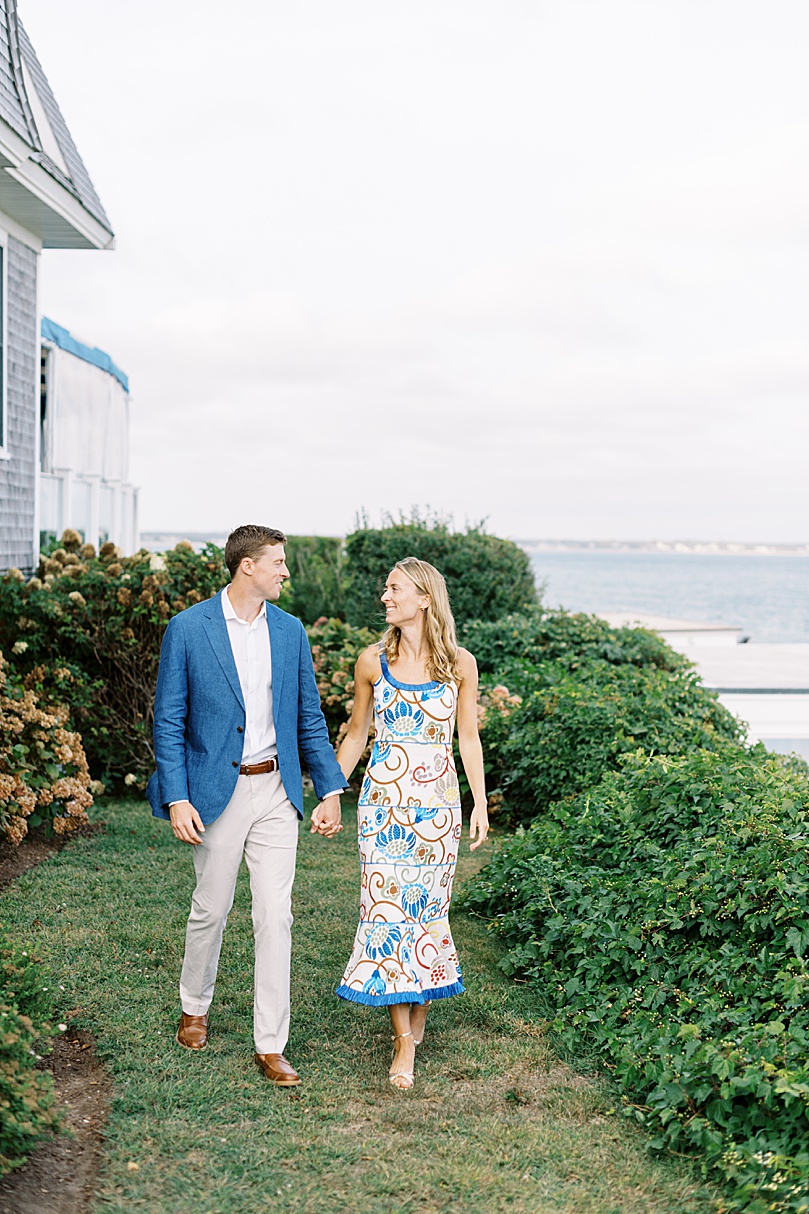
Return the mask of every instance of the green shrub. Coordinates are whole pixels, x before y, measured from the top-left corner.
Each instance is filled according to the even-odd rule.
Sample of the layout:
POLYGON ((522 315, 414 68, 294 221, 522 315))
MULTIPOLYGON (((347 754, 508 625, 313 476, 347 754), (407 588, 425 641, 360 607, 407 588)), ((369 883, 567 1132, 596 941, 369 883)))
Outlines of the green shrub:
POLYGON ((640 748, 649 753, 677 754, 739 739, 739 723, 702 684, 686 662, 674 654, 674 671, 663 666, 664 652, 658 664, 618 663, 595 657, 557 659, 536 665, 514 664, 501 673, 502 682, 494 689, 487 687, 481 732, 488 783, 504 816, 511 822, 531 820, 557 800, 576 794, 598 783, 605 771, 616 767, 622 755, 640 748))
MULTIPOLYGON (((337 619, 321 618, 306 630, 310 641, 318 688, 331 740, 336 747, 345 734, 353 705, 354 687, 354 667, 361 652, 378 639, 378 634, 364 628, 356 628, 337 619)), ((358 772, 363 767, 360 761, 358 772)))
POLYGON ((657 634, 640 628, 613 628, 597 616, 553 610, 535 610, 527 613, 509 615, 496 621, 481 619, 467 622, 461 631, 462 642, 476 657, 481 674, 502 677, 505 671, 553 661, 571 672, 595 658, 616 665, 654 666, 672 672, 692 669, 692 664, 673 649, 657 634))
POLYGON ((570 1048, 597 1050, 625 1094, 627 1113, 655 1129, 654 1148, 701 1153, 735 1185, 739 1210, 809 1210, 809 965, 809 775, 805 765, 725 742, 712 751, 675 757, 628 755, 619 771, 607 773, 596 788, 558 805, 504 844, 464 894, 467 908, 487 918, 510 945, 506 968, 527 975, 553 1010, 555 1029, 570 1048))
POLYGON ((13 570, 0 583, 0 646, 23 674, 46 694, 66 696, 74 727, 80 731, 92 773, 106 784, 121 788, 128 783, 143 787, 154 764, 151 735, 154 689, 163 631, 170 616, 212 595, 228 581, 221 550, 209 544, 198 555, 186 541, 161 556, 143 550, 131 557, 122 557, 112 544, 103 545, 98 556, 74 533, 66 532, 60 547, 43 560, 38 575, 26 582, 13 570))
POLYGON ((344 612, 343 580, 346 571, 341 538, 326 537, 290 536, 286 545, 287 563, 291 577, 285 584, 279 606, 294 615, 308 626, 323 617, 342 617, 344 612))
POLYGON ((0 938, 0 1176, 21 1165, 41 1139, 59 1128, 60 1117, 55 1104, 51 1075, 36 1069, 38 1042, 53 1036, 54 1031, 48 1022, 53 1010, 53 998, 37 959, 18 946, 0 938))
POLYGON ((420 518, 415 512, 410 519, 392 520, 380 528, 360 527, 346 538, 345 618, 355 625, 384 629, 385 623, 380 599, 388 573, 395 563, 407 556, 415 556, 436 566, 445 577, 456 622, 460 625, 471 619, 498 619, 508 613, 524 610, 537 604, 538 597, 529 556, 515 543, 490 535, 479 526, 456 532, 440 520, 420 518))
POLYGON ((17 845, 32 827, 44 826, 60 834, 65 834, 88 822, 86 810, 93 804, 93 793, 102 789, 92 784, 80 736, 67 728, 69 713, 66 707, 54 704, 32 689, 37 680, 31 675, 26 685, 11 671, 0 652, 0 836, 17 845))

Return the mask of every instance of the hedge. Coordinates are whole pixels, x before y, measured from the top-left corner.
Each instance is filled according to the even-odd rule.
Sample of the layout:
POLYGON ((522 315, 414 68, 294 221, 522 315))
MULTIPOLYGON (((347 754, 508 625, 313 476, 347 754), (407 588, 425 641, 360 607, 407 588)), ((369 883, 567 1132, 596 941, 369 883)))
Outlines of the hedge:
POLYGON ((380 600, 387 575, 394 564, 407 556, 415 556, 436 566, 445 577, 456 622, 461 625, 472 619, 496 620, 510 612, 520 611, 538 604, 538 596, 529 556, 516 543, 490 535, 480 526, 454 532, 444 521, 420 518, 415 512, 411 517, 375 529, 364 524, 346 538, 345 617, 352 624, 381 630, 386 626, 380 600))
POLYGON ((652 1148, 701 1153, 733 1185, 733 1209, 809 1211, 809 881, 809 771, 804 764, 726 742, 713 750, 673 757, 633 754, 592 789, 556 806, 498 848, 495 857, 464 893, 464 906, 487 919, 508 944, 507 971, 528 976, 549 1008, 555 1031, 569 1048, 597 1051, 624 1094, 626 1112, 653 1129, 652 1148))
POLYGON ((487 778, 500 818, 511 823, 529 821, 560 799, 572 796, 598 783, 605 771, 617 768, 622 756, 640 747, 650 753, 678 754, 740 739, 740 724, 701 683, 691 664, 655 635, 641 630, 613 629, 595 617, 551 612, 507 617, 499 626, 477 621, 465 626, 463 640, 475 653, 483 673, 484 698, 481 722, 487 778), (488 673, 498 668, 498 682, 488 673))
MULTIPOLYGON (((62 704, 53 704, 42 692, 40 671, 35 668, 24 682, 12 671, 0 652, 0 836, 17 845, 32 827, 44 827, 58 834, 66 834, 87 823, 87 809, 93 804, 93 795, 103 791, 103 786, 91 780, 80 736, 68 728, 69 710, 62 704)), ((68 672, 56 669, 54 682, 69 678, 68 672)))
POLYGON ((53 1012, 53 995, 37 958, 19 945, 0 937, 0 1176, 21 1165, 40 1140, 59 1129, 62 1121, 54 1100, 52 1077, 36 1067, 37 1051, 55 1032, 49 1021, 53 1012))
POLYGON ((81 733, 90 769, 105 785, 117 788, 143 786, 153 766, 151 733, 154 689, 163 631, 171 615, 212 595, 228 581, 220 549, 208 544, 199 555, 187 541, 160 555, 143 550, 126 558, 111 544, 104 544, 96 555, 91 545, 82 545, 76 532, 66 532, 61 545, 41 562, 39 574, 26 582, 18 571, 11 570, 0 583, 0 646, 27 680, 33 679, 44 695, 69 702, 72 726, 81 733))

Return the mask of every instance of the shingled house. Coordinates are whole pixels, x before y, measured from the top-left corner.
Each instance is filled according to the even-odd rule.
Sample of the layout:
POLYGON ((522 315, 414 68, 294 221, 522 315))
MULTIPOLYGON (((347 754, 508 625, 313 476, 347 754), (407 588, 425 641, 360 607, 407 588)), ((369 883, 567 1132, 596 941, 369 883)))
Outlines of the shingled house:
POLYGON ((40 461, 40 331, 37 300, 38 262, 43 248, 100 249, 113 247, 113 231, 18 15, 16 0, 0 1, 0 569, 15 566, 29 571, 37 561, 40 531, 37 501, 37 480, 40 461))

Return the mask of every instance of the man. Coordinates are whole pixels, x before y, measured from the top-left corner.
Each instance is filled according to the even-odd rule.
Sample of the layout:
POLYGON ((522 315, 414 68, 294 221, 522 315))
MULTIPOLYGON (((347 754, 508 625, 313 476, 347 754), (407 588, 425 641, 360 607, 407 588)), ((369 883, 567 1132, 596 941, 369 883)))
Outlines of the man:
POLYGON ((162 645, 155 701, 154 740, 157 769, 146 791, 155 816, 170 819, 175 837, 192 847, 197 880, 188 922, 180 988, 182 1013, 176 1041, 186 1049, 203 1049, 208 1043, 208 1021, 224 927, 233 902, 237 873, 243 856, 250 874, 255 950, 254 999, 255 1060, 269 1080, 281 1086, 296 1086, 301 1079, 283 1055, 288 1036, 291 927, 291 892, 303 798, 299 751, 303 753, 320 802, 312 816, 312 831, 332 839, 341 828, 339 793, 347 787, 331 746, 315 680, 310 648, 302 623, 273 605, 289 573, 285 561, 285 536, 277 530, 252 525, 239 527, 228 536, 224 555, 232 582, 215 597, 181 612, 169 622, 162 645))

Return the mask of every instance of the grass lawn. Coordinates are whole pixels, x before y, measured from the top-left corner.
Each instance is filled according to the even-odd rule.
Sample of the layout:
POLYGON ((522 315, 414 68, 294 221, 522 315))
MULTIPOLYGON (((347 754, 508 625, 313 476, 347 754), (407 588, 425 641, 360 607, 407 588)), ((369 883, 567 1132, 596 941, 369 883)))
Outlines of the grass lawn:
MULTIPOLYGON (((300 1214, 431 1214, 435 1212, 542 1214, 709 1214, 717 1197, 683 1162, 654 1160, 646 1152, 644 1135, 612 1114, 609 1096, 597 1080, 575 1075, 553 1055, 528 988, 508 981, 496 967, 501 949, 480 924, 457 912, 452 920, 468 993, 434 1006, 417 1060, 416 1087, 400 1094, 386 1080, 391 1045, 387 1013, 341 1002, 333 995, 354 937, 359 882, 351 806, 344 815, 347 827, 334 843, 302 831, 295 894, 292 1033, 286 1054, 304 1077, 301 1088, 283 1091, 270 1086, 252 1062, 252 943, 247 875, 242 873, 224 944, 208 1050, 198 1055, 176 1046, 177 986, 192 879, 190 850, 175 841, 166 823, 154 821, 145 805, 102 802, 95 812, 108 823, 106 832, 76 842, 18 880, 0 896, 0 916, 45 957, 54 981, 65 986, 63 1019, 94 1034, 116 1092, 107 1133, 107 1153, 93 1211, 166 1211, 172 1214, 252 1214, 267 1210, 300 1214)), ((480 862, 465 845, 458 876, 469 875, 480 862)))

